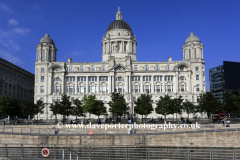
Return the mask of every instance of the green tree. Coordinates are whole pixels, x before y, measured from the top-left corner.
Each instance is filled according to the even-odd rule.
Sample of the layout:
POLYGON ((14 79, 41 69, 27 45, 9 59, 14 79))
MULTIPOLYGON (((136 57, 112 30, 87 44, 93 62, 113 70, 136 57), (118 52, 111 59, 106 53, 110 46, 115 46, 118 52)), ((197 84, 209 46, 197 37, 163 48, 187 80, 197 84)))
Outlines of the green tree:
POLYGON ((0 98, 0 109, 1 113, 4 113, 10 117, 13 122, 14 117, 20 117, 22 114, 22 107, 19 99, 13 98, 10 97, 5 95, 1 95, 0 98))
POLYGON ((110 112, 113 114, 113 117, 117 116, 117 120, 119 115, 121 120, 121 116, 125 115, 123 114, 128 114, 129 106, 128 108, 128 103, 126 103, 126 101, 124 97, 125 96, 121 94, 115 91, 115 93, 114 91, 111 95, 111 101, 108 102, 109 106, 110 106, 109 111, 110 112))
POLYGON ((35 113, 37 116, 37 122, 38 120, 38 114, 42 112, 42 111, 45 107, 45 102, 44 104, 41 100, 37 100, 37 102, 35 106, 35 113))
POLYGON ((66 116, 68 116, 72 114, 73 110, 73 106, 71 104, 70 100, 70 96, 68 96, 64 94, 65 95, 62 95, 60 104, 60 108, 58 110, 59 114, 66 116))
POLYGON ((92 113, 98 116, 98 119, 100 115, 102 115, 106 114, 106 110, 107 112, 105 105, 104 107, 104 103, 100 100, 96 100, 96 102, 94 106, 93 107, 92 113))
POLYGON ((213 114, 218 113, 223 109, 221 107, 218 100, 213 96, 211 92, 205 92, 207 93, 202 92, 201 94, 200 92, 198 99, 197 98, 198 105, 196 107, 196 111, 202 113, 202 124, 203 122, 203 113, 206 112, 213 114))
POLYGON ((36 106, 33 102, 27 101, 25 101, 22 106, 22 113, 29 115, 28 116, 28 122, 30 120, 30 116, 33 115, 35 115, 36 111, 36 106))
POLYGON ((238 96, 232 93, 232 91, 226 91, 225 94, 225 102, 224 109, 226 112, 232 114, 230 115, 235 115, 235 118, 239 113, 240 115, 240 96, 238 96))
POLYGON ((61 104, 59 102, 55 102, 55 104, 51 104, 50 107, 49 107, 53 114, 54 116, 55 114, 55 121, 57 124, 57 114, 61 114, 60 113, 59 109, 61 108, 61 104))
MULTIPOLYGON (((143 115, 147 116, 149 114, 153 111, 152 102, 153 104, 152 97, 152 96, 147 93, 148 94, 141 94, 141 96, 136 100, 138 101, 134 102, 136 106, 135 107, 134 109, 135 113, 142 115, 142 124, 143 122, 143 115)), ((146 120, 145 118, 145 122, 146 124, 146 120)))
POLYGON ((166 116, 168 113, 169 106, 171 101, 171 99, 169 95, 165 95, 164 97, 160 96, 160 100, 158 101, 157 106, 155 109, 155 110, 157 114, 161 114, 165 116, 165 120, 166 120, 166 116))
POLYGON ((175 110, 176 116, 176 122, 177 120, 177 114, 181 114, 182 112, 183 107, 182 103, 183 101, 182 96, 177 97, 179 98, 174 98, 173 101, 173 109, 175 110))
POLYGON ((192 102, 186 101, 187 102, 183 102, 183 109, 187 111, 185 112, 188 113, 188 117, 189 119, 189 114, 194 112, 196 108, 196 107, 192 102))
POLYGON ((76 120, 78 115, 80 118, 82 116, 83 116, 84 111, 83 113, 82 103, 79 99, 75 99, 73 102, 74 106, 75 105, 73 109, 73 115, 76 116, 76 120))
POLYGON ((84 96, 82 100, 83 103, 82 108, 84 113, 86 114, 88 112, 91 116, 92 110, 93 112, 93 107, 95 106, 97 102, 96 103, 96 99, 95 95, 88 95, 90 96, 84 95, 84 96))

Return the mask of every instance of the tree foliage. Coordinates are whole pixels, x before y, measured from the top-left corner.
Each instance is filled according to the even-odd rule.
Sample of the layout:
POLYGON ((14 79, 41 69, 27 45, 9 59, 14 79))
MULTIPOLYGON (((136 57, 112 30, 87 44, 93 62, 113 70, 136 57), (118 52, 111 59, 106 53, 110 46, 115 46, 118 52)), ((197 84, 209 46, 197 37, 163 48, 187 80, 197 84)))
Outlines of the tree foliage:
POLYGON ((120 119, 124 114, 128 114, 129 106, 128 108, 128 103, 126 103, 126 101, 124 97, 125 96, 117 92, 113 92, 111 95, 111 101, 108 102, 109 106, 110 106, 109 111, 110 112, 115 116, 120 116, 120 119))
POLYGON ((188 112, 188 117, 189 119, 189 114, 195 112, 196 111, 196 107, 192 102, 188 101, 184 102, 183 103, 183 108, 186 112, 187 114, 188 112))
POLYGON ((23 112, 22 111, 22 107, 19 99, 13 98, 5 95, 1 95, 0 98, 0 111, 1 113, 5 113, 7 115, 12 119, 15 117, 19 117, 21 116, 23 112))
POLYGON ((79 117, 83 116, 84 111, 83 113, 82 102, 80 100, 76 99, 73 101, 73 104, 76 106, 74 106, 72 115, 76 116, 76 119, 79 115, 79 117))
POLYGON ((226 91, 225 94, 225 102, 224 109, 227 113, 231 113, 231 115, 235 115, 235 116, 239 114, 240 114, 240 95, 238 96, 232 93, 232 91, 226 91))
MULTIPOLYGON (((136 106, 135 107, 134 109, 135 113, 142 115, 142 124, 143 122, 143 115, 147 116, 149 114, 153 111, 152 102, 153 104, 152 97, 152 96, 148 94, 141 94, 141 96, 136 100, 138 101, 134 102, 136 106)), ((145 121, 146 123, 146 118, 145 121)))
POLYGON ((71 104, 70 100, 70 96, 68 96, 64 94, 65 95, 62 95, 60 103, 60 108, 58 108, 58 112, 59 114, 68 116, 72 114, 73 110, 73 106, 71 104))

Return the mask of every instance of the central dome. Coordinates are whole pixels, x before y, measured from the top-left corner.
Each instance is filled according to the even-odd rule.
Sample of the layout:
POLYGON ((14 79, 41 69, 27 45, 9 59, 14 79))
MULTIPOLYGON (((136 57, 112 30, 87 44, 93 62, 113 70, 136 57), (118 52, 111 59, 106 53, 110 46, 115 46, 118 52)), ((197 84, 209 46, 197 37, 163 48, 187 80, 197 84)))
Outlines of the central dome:
POLYGON ((126 29, 131 31, 132 33, 132 30, 129 24, 126 22, 122 20, 116 20, 114 21, 108 26, 107 31, 109 31, 113 29, 126 29))

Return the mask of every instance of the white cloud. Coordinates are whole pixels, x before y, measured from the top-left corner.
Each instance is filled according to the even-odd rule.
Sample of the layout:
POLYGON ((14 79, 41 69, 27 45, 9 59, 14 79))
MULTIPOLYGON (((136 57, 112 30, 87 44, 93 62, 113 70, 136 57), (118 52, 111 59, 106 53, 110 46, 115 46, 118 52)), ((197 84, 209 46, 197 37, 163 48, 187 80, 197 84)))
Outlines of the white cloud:
POLYGON ((4 51, 0 49, 0 53, 1 57, 2 57, 6 60, 12 63, 17 64, 23 64, 23 62, 17 57, 13 55, 12 54, 12 53, 4 51))
POLYGON ((14 32, 19 34, 24 35, 30 32, 30 29, 25 28, 23 29, 18 27, 14 29, 14 32))
POLYGON ((12 26, 18 25, 19 22, 14 19, 10 19, 8 22, 9 25, 14 25, 12 26))
POLYGON ((14 13, 6 4, 2 3, 1 5, 0 3, 0 9, 8 13, 13 14, 14 13))
POLYGON ((0 38, 0 44, 1 44, 6 47, 14 50, 19 50, 20 48, 18 44, 15 44, 17 43, 10 39, 5 40, 0 38))

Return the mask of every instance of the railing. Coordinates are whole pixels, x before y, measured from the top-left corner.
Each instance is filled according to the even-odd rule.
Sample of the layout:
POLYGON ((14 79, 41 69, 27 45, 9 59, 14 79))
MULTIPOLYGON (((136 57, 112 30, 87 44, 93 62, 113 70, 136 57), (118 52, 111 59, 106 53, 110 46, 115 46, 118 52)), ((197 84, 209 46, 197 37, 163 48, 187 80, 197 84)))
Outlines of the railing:
POLYGON ((240 147, 235 148, 211 147, 175 147, 167 146, 169 147, 155 146, 143 146, 139 145, 135 146, 91 146, 91 144, 85 145, 73 146, 69 145, 53 144, 54 145, 46 144, 0 144, 0 157, 4 157, 13 159, 17 159, 21 158, 23 159, 44 158, 41 153, 45 147, 49 149, 49 155, 48 159, 56 159, 69 160, 77 159, 85 160, 83 159, 91 160, 98 159, 107 160, 113 160, 120 159, 124 160, 135 159, 153 160, 158 159, 174 159, 189 160, 193 159, 209 160, 235 160, 240 159, 240 147))

